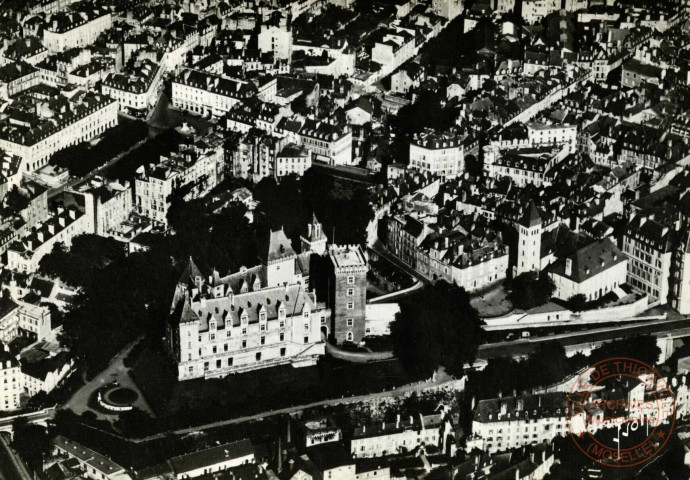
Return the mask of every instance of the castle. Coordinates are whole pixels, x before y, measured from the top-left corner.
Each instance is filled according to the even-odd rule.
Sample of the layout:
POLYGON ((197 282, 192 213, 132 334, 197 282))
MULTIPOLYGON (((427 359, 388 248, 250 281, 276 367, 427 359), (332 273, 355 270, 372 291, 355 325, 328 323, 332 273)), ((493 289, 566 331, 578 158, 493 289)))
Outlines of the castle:
POLYGON ((212 378, 284 364, 300 367, 314 365, 325 352, 325 337, 340 342, 361 342, 364 335, 367 261, 361 246, 329 246, 320 222, 314 217, 301 241, 302 252, 297 255, 283 230, 271 231, 265 248, 259 255, 260 264, 223 277, 215 270, 208 276, 203 274, 191 258, 176 287, 167 325, 168 348, 178 367, 178 380, 198 378, 212 378), (310 271, 313 264, 319 266, 328 279, 328 292, 309 288, 310 271))

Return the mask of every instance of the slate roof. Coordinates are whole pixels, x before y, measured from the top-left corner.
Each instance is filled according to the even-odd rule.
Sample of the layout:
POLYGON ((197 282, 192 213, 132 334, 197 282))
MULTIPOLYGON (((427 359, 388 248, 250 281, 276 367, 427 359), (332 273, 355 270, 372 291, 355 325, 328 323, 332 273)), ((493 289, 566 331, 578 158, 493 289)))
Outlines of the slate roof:
POLYGON ((568 256, 561 258, 549 267, 549 272, 568 278, 577 283, 581 283, 621 263, 625 262, 627 258, 615 244, 610 239, 606 238, 594 242, 580 249, 568 256), (566 263, 568 259, 572 261, 572 271, 570 275, 566 275, 565 271, 566 263))
POLYGON ((171 458, 169 461, 176 475, 181 475, 198 469, 215 465, 233 458, 241 458, 250 455, 254 456, 254 448, 250 440, 244 439, 238 441, 221 445, 207 449, 171 458))
POLYGON ((541 224, 542 222, 541 217, 533 200, 530 200, 530 204, 524 214, 520 220, 520 224, 526 227, 530 228, 541 224))

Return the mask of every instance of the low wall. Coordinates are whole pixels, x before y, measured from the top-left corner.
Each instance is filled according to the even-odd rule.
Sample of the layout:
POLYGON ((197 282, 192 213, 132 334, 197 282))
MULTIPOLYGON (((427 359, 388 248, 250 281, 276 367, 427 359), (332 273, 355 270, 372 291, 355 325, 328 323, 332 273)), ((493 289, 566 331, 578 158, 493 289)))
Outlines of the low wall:
POLYGON ((133 408, 133 406, 117 406, 110 404, 103 400, 101 391, 99 391, 97 398, 98 404, 103 408, 110 411, 116 412, 120 412, 131 411, 133 408))
POLYGON ((580 312, 573 312, 564 307, 554 304, 548 304, 544 307, 540 307, 531 312, 514 312, 503 316, 483 319, 486 324, 482 327, 487 331, 515 330, 519 329, 586 324, 637 321, 666 318, 666 314, 647 317, 636 317, 656 304, 649 304, 649 298, 645 296, 635 302, 628 304, 580 312))

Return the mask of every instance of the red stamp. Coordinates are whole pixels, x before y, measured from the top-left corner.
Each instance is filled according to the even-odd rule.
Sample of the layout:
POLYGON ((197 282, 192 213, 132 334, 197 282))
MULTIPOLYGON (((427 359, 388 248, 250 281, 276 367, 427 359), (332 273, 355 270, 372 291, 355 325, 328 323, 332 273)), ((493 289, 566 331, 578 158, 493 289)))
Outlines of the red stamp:
POLYGON ((656 456, 666 446, 675 424, 676 408, 674 395, 664 377, 652 367, 636 359, 620 357, 603 360, 593 365, 576 379, 568 394, 566 412, 569 432, 577 447, 590 459, 604 466, 624 468, 644 464, 656 456))

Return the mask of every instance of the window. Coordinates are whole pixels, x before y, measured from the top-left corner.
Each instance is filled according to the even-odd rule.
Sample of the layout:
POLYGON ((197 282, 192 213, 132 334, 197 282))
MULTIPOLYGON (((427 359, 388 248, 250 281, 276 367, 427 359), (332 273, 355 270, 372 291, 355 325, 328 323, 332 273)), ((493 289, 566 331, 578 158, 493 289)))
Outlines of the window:
POLYGON ((304 325, 304 329, 307 333, 310 329, 310 324, 309 322, 305 322, 304 325))
POLYGON ((286 355, 286 348, 284 347, 283 346, 280 350, 280 356, 283 357, 286 355))
POLYGON ((221 367, 221 361, 219 358, 216 362, 216 368, 220 369, 221 367))
POLYGON ((204 372, 208 371, 209 369, 209 362, 204 362, 204 372))
POLYGON ((215 341, 216 336, 215 335, 213 332, 211 335, 210 333, 210 339, 211 341, 215 341))
POLYGON ((247 345, 247 341, 245 340, 243 340, 242 343, 242 349, 245 349, 247 345))
POLYGON ((256 361, 260 361, 261 359, 261 352, 257 352, 255 355, 255 357, 256 361))
POLYGON ((355 283, 355 277, 353 276, 348 276, 347 279, 347 284, 352 285, 355 283))
POLYGON ((267 325, 264 324, 260 325, 260 331, 264 332, 265 330, 266 332, 266 326, 267 325))
POLYGON ((227 364, 228 366, 232 366, 233 364, 233 357, 229 357, 227 360, 227 364))
POLYGON ((188 372, 190 373, 188 374, 193 374, 194 370, 194 367, 193 366, 189 366, 188 372))
POLYGON ((284 327, 285 329, 285 321, 283 320, 282 319, 279 323, 279 328, 283 329, 284 327))
POLYGON ((307 336, 304 337, 304 342, 305 344, 309 343, 309 337, 307 336))
POLYGON ((283 342, 284 340, 284 333, 281 332, 280 335, 280 341, 283 342))
POLYGON ((353 318, 349 318, 346 320, 347 326, 348 327, 353 327, 354 323, 354 319, 353 318))
POLYGON ((231 337, 231 332, 229 329, 226 334, 226 337, 229 338, 231 337))
POLYGON ((265 345, 265 343, 266 337, 265 336, 261 336, 261 345, 265 345))
POLYGON ((347 309, 349 310, 353 310, 354 308, 354 302, 348 302, 347 305, 347 309))
POLYGON ((245 327, 246 328, 242 328, 242 335, 247 335, 247 328, 245 327))
POLYGON ((347 341, 353 341, 353 333, 350 331, 348 331, 347 334, 347 341))
POLYGON ((354 296, 354 288, 348 288, 347 291, 347 296, 354 296))

